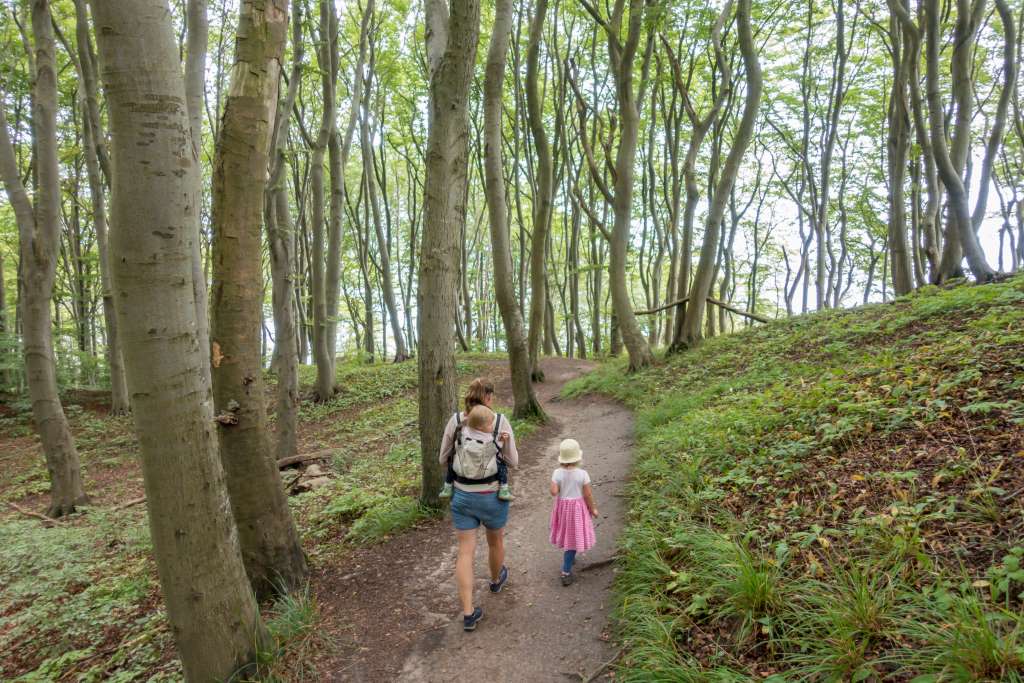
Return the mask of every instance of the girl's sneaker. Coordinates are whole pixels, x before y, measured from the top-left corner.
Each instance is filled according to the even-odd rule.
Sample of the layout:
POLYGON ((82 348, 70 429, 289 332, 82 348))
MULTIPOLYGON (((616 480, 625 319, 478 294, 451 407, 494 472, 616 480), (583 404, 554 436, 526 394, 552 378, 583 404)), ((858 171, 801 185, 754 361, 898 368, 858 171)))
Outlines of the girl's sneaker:
POLYGON ((565 574, 567 573, 562 573, 560 579, 561 577, 561 582, 563 586, 568 586, 572 584, 574 580, 574 575, 571 573, 565 574))
POLYGON ((445 483, 441 491, 437 496, 441 499, 447 499, 452 497, 453 493, 453 485, 449 483, 445 483))
POLYGON ((515 498, 510 489, 510 486, 507 484, 502 484, 499 489, 498 496, 499 500, 507 501, 511 501, 515 498))

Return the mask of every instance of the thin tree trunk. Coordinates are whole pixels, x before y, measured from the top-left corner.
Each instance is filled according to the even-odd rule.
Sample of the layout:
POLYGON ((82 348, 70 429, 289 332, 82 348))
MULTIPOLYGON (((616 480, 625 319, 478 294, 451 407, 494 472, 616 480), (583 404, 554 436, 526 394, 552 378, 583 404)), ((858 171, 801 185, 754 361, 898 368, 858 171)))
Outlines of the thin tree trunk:
POLYGON ((281 67, 288 26, 288 0, 240 0, 234 67, 221 122, 213 173, 213 311, 211 334, 213 389, 221 456, 247 574, 258 598, 302 587, 307 575, 306 562, 271 450, 266 417, 260 338, 262 327, 261 220, 271 133, 274 127, 281 67))
MULTIPOLYGON (((369 118, 370 104, 369 99, 370 89, 369 84, 364 84, 365 90, 360 130, 360 143, 363 160, 363 171, 366 179, 367 197, 371 209, 378 250, 379 267, 385 305, 390 322, 396 350, 394 362, 403 362, 410 357, 407 350, 404 337, 398 315, 397 304, 393 284, 389 248, 384 232, 373 161, 373 154, 370 137, 369 118)), ((368 16, 373 17, 373 0, 368 0, 365 11, 368 16)), ((370 72, 372 75, 372 59, 370 72)))
POLYGON ((185 100, 185 88, 178 64, 170 14, 161 0, 93 0, 97 34, 113 136, 114 170, 112 201, 111 263, 118 318, 141 455, 151 534, 162 591, 187 681, 225 680, 253 661, 269 641, 246 577, 218 453, 206 349, 198 343, 196 303, 192 295, 193 251, 190 241, 196 240, 200 189, 199 163, 193 156, 185 100))
POLYGON ((334 395, 334 357, 329 339, 332 327, 329 321, 328 292, 329 287, 325 270, 324 235, 326 224, 324 206, 324 159, 330 139, 334 136, 335 130, 334 76, 331 56, 333 3, 328 0, 320 0, 320 32, 319 61, 321 65, 321 79, 323 95, 323 110, 319 132, 313 146, 311 164, 312 213, 311 217, 312 243, 309 256, 310 265, 313 330, 313 354, 317 369, 315 392, 318 401, 328 401, 334 395))
POLYGON ((265 199, 264 215, 272 280, 272 305, 275 329, 275 349, 278 361, 275 366, 277 377, 275 409, 276 417, 276 444, 274 450, 275 461, 298 454, 297 425, 299 399, 298 370, 300 346, 297 342, 295 311, 302 308, 295 305, 295 232, 288 199, 285 168, 291 113, 296 99, 301 78, 304 47, 302 36, 302 14, 303 2, 299 0, 294 6, 292 21, 292 65, 287 94, 279 104, 274 120, 276 129, 271 138, 272 157, 265 199))
POLYGON ((465 200, 468 177, 468 100, 479 33, 480 0, 450 0, 450 15, 445 0, 426 0, 426 35, 429 84, 428 132, 424 200, 424 222, 421 242, 418 299, 418 331, 419 422, 422 468, 421 502, 435 507, 443 475, 438 457, 444 425, 457 405, 453 331, 453 317, 457 315, 459 240, 465 219, 465 200))
POLYGON ((911 69, 910 59, 916 57, 916 53, 903 37, 905 32, 893 17, 890 21, 890 33, 892 44, 893 81, 889 99, 887 149, 889 193, 889 217, 888 226, 893 288, 896 296, 908 295, 913 289, 913 274, 910 250, 907 237, 906 208, 904 187, 909 145, 910 109, 908 105, 908 80, 911 69))
MULTIPOLYGON (((953 90, 957 108, 956 134, 952 154, 946 143, 939 80, 939 54, 941 37, 939 33, 940 9, 938 0, 925 0, 927 11, 927 85, 931 138, 939 175, 948 194, 950 211, 948 220, 947 239, 939 271, 939 281, 953 277, 960 269, 961 254, 966 257, 971 273, 977 282, 987 282, 996 275, 988 264, 972 224, 966 188, 961 173, 962 165, 966 160, 969 141, 972 79, 971 68, 976 23, 969 0, 957 0, 957 18, 954 38, 953 71, 953 90)), ((985 0, 976 0, 980 5, 985 0)))
MULTIPOLYGON (((207 0, 187 0, 187 50, 185 70, 185 96, 189 126, 192 133, 191 139, 193 158, 197 163, 201 160, 202 142, 202 120, 205 98, 205 77, 208 37, 207 0)), ((210 348, 209 339, 209 310, 206 273, 202 253, 201 220, 195 223, 196 235, 192 241, 193 277, 193 292, 197 313, 198 338, 201 347, 208 352, 210 348)), ((209 364, 204 369, 209 373, 209 364)))
POLYGON ((546 247, 553 199, 552 156, 542 117, 542 105, 538 82, 539 56, 548 4, 547 0, 535 0, 533 14, 529 29, 525 83, 527 111, 527 117, 537 158, 536 186, 533 199, 530 271, 530 287, 531 293, 528 340, 532 379, 539 382, 544 380, 544 374, 539 363, 539 354, 545 327, 547 298, 546 247))
POLYGON ((759 108, 762 85, 761 71, 750 25, 750 0, 740 0, 736 10, 739 44, 746 71, 746 94, 743 112, 735 137, 719 178, 709 210, 705 228, 705 236, 700 258, 683 323, 682 342, 691 347, 699 343, 706 299, 710 295, 714 275, 720 229, 728 196, 735 181, 742 158, 751 139, 759 108))
POLYGON ((105 146, 98 101, 98 87, 95 71, 95 55, 92 47, 85 0, 75 0, 76 23, 77 61, 81 75, 85 103, 83 121, 83 143, 98 247, 107 359, 111 378, 111 412, 115 415, 127 414, 130 408, 117 329, 109 271, 109 257, 107 245, 107 223, 106 200, 101 173, 100 160, 106 157, 105 146))
POLYGON ((32 0, 31 21, 35 48, 32 100, 32 134, 35 145, 36 177, 35 206, 30 200, 22 182, 2 105, 0 109, 0 170, 18 226, 20 258, 19 298, 25 368, 34 421, 40 438, 51 482, 51 499, 46 515, 56 518, 74 512, 77 506, 88 501, 83 488, 78 455, 59 396, 52 335, 50 303, 53 293, 60 236, 58 221, 60 194, 56 116, 58 101, 54 38, 49 0, 32 0))
POLYGON ((545 418, 531 382, 531 365, 523 327, 523 320, 516 302, 512 277, 513 269, 506 203, 501 133, 503 109, 503 86, 512 21, 512 0, 496 0, 494 26, 487 58, 484 87, 485 182, 489 220, 495 294, 505 330, 514 402, 514 417, 521 418, 533 416, 545 418))

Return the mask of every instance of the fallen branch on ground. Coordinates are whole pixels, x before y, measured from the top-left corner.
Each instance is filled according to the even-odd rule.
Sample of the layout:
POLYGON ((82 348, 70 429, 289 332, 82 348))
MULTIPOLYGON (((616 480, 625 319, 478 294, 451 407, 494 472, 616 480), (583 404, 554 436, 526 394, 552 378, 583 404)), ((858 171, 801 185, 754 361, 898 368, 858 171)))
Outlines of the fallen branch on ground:
POLYGON ((146 502, 146 496, 141 496, 143 497, 136 498, 117 505, 111 509, 115 511, 119 511, 138 504, 146 502))
POLYGON ((10 501, 7 505, 23 515, 41 520, 45 526, 50 527, 61 524, 63 520, 53 518, 41 513, 38 513, 24 508, 10 501))
MULTIPOLYGON (((762 323, 770 323, 771 319, 757 314, 741 310, 727 303, 711 297, 707 297, 707 302, 739 315, 743 316, 762 323)), ((688 302, 690 297, 683 298, 655 308, 647 310, 635 311, 635 315, 647 315, 654 314, 672 307, 683 305, 688 302)))
POLYGON ((281 469, 297 464, 301 464, 306 462, 320 460, 330 460, 335 453, 335 449, 328 449, 311 453, 286 457, 277 461, 278 468, 281 469))

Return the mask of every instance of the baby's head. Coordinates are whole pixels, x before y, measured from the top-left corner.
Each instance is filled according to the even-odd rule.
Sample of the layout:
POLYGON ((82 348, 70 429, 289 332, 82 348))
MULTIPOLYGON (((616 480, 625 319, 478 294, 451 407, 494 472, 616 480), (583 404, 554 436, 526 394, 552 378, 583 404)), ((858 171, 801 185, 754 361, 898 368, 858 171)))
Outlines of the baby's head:
POLYGON ((475 405, 469 412, 467 416, 467 426, 472 429, 484 432, 490 432, 493 428, 495 413, 490 409, 483 405, 475 405))

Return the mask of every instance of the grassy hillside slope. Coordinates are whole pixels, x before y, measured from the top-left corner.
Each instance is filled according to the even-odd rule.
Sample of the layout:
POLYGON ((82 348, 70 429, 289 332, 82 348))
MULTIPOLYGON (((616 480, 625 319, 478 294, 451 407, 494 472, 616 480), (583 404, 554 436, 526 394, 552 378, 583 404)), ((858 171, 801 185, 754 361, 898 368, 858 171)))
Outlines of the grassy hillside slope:
POLYGON ((621 544, 622 571, 617 585, 624 654, 618 679, 630 681, 731 681, 735 680, 902 681, 1024 680, 1024 305, 1024 278, 992 285, 927 291, 895 303, 803 316, 715 340, 640 374, 627 375, 622 364, 611 364, 567 387, 569 393, 600 391, 625 400, 637 412, 638 450, 630 493, 631 521, 621 544))

